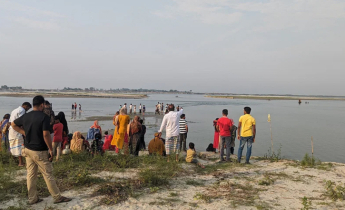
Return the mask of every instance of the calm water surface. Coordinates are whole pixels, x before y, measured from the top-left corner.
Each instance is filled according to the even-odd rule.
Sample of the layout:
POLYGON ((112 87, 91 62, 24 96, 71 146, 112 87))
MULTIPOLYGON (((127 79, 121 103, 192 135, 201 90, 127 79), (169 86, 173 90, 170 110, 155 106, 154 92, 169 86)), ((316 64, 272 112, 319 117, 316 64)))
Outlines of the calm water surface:
MULTIPOLYGON (((221 117, 221 111, 225 108, 229 110, 229 117, 233 119, 237 126, 239 117, 243 114, 243 106, 249 106, 253 109, 251 115, 256 119, 257 125, 257 134, 256 141, 253 146, 253 156, 262 156, 266 154, 271 145, 270 125, 267 121, 268 114, 271 114, 274 148, 277 149, 281 147, 282 156, 286 158, 295 159, 302 159, 305 153, 311 153, 311 138, 313 135, 314 141, 314 155, 322 161, 328 161, 345 162, 345 154, 343 150, 345 147, 345 136, 343 133, 343 128, 345 124, 345 103, 341 101, 312 101, 308 104, 304 104, 298 105, 297 101, 275 101, 231 99, 220 99, 206 98, 200 95, 181 95, 177 98, 172 94, 160 95, 156 94, 144 99, 100 99, 80 98, 76 99, 66 98, 46 98, 53 104, 53 108, 56 114, 60 111, 65 112, 71 132, 78 130, 85 133, 92 124, 92 122, 84 121, 80 122, 79 120, 89 116, 101 116, 114 115, 120 104, 137 104, 137 111, 140 103, 145 104, 147 112, 154 112, 154 108, 157 102, 170 103, 184 107, 184 111, 189 125, 188 142, 194 142, 198 151, 205 151, 208 144, 213 142, 214 129, 211 122, 217 117, 221 117), (82 105, 83 112, 72 117, 71 106, 75 102, 82 105)), ((22 98, 0 97, 0 116, 9 113, 25 101, 31 102, 33 98, 22 98)), ((146 117, 144 122, 147 126, 147 133, 145 139, 147 144, 153 137, 154 132, 158 131, 162 118, 146 117)), ((112 121, 100 121, 103 130, 113 129, 112 121)), ((237 139, 235 151, 239 148, 237 139)))

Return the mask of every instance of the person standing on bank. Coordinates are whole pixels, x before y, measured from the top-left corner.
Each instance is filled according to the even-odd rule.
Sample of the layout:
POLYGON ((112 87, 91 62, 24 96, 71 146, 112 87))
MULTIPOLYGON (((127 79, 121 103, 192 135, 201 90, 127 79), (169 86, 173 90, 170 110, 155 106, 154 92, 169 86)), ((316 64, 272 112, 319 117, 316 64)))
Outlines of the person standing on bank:
POLYGON ((180 143, 179 148, 179 150, 182 151, 182 150, 186 152, 187 151, 186 146, 186 142, 188 130, 188 125, 186 120, 185 119, 185 114, 183 114, 182 113, 181 118, 179 122, 180 135, 179 138, 180 136, 179 145, 180 143))
POLYGON ((179 121, 180 117, 183 113, 183 111, 182 106, 179 112, 174 112, 175 108, 173 104, 168 105, 169 114, 168 112, 163 118, 161 126, 159 132, 160 135, 164 128, 166 129, 166 143, 165 141, 166 154, 168 157, 167 162, 170 162, 170 154, 172 153, 176 153, 176 162, 180 161, 179 160, 178 158, 179 154, 179 132, 180 134, 179 125, 179 121))
MULTIPOLYGON (((18 157, 19 161, 18 167, 19 166, 24 166, 22 159, 22 149, 24 142, 24 140, 23 135, 14 130, 11 126, 9 129, 9 141, 11 154, 15 157, 18 157)), ((26 112, 32 108, 31 104, 28 102, 24 102, 21 106, 13 110, 10 117, 9 122, 12 122, 17 119, 24 115, 26 112)))
POLYGON ((238 129, 238 138, 240 142, 238 153, 238 161, 240 164, 244 146, 247 142, 246 164, 249 164, 252 149, 252 145, 255 141, 256 129, 256 122, 254 118, 250 115, 251 111, 251 107, 245 107, 244 110, 244 115, 241 116, 239 120, 238 129))
POLYGON ((31 205, 44 201, 38 197, 37 186, 37 173, 39 169, 43 176, 49 191, 53 198, 55 203, 70 202, 72 199, 61 196, 60 192, 53 175, 53 168, 51 162, 53 158, 53 150, 50 132, 50 120, 48 116, 43 113, 45 99, 41 95, 33 97, 33 111, 26 114, 12 122, 11 125, 14 130, 25 136, 24 144, 25 148, 22 150, 22 154, 26 159, 27 176, 28 198, 28 204, 31 205))
POLYGON ((231 145, 231 129, 233 125, 234 124, 232 119, 227 118, 228 112, 227 108, 222 111, 222 117, 218 119, 217 124, 217 130, 219 130, 220 138, 219 146, 220 152, 220 161, 224 161, 224 147, 226 144, 226 161, 230 161, 231 163, 230 157, 231 149, 230 151, 231 145))

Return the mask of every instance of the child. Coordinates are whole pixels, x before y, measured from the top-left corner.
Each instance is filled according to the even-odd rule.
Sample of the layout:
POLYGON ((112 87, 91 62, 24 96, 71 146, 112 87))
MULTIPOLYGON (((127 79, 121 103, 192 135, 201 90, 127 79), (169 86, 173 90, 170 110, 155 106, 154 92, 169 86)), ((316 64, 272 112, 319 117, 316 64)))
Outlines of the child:
POLYGON ((58 116, 55 116, 55 123, 53 127, 54 132, 53 143, 52 142, 53 150, 53 155, 56 156, 56 160, 57 162, 59 158, 61 153, 61 146, 63 139, 63 125, 64 124, 60 123, 60 120, 58 116))
POLYGON ((189 145, 189 150, 187 150, 186 162, 193 163, 195 163, 202 168, 205 168, 205 166, 204 166, 198 162, 199 161, 195 158, 194 158, 196 155, 195 147, 194 143, 190 142, 189 145))

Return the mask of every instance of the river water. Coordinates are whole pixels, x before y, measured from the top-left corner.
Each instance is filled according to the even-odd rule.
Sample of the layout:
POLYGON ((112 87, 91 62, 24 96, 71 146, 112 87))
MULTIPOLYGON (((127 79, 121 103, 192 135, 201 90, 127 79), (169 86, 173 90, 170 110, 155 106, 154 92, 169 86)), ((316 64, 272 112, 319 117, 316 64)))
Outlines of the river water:
MULTIPOLYGON (((183 95, 159 94, 155 94, 143 99, 103 99, 79 98, 75 99, 67 98, 46 98, 53 104, 53 108, 56 114, 60 111, 65 112, 71 132, 78 130, 85 133, 92 124, 92 122, 85 121, 79 121, 91 116, 105 116, 114 115, 120 104, 137 104, 137 111, 140 103, 146 106, 147 112, 153 112, 157 102, 170 103, 182 106, 189 126, 189 130, 187 142, 194 142, 198 151, 205 151, 208 144, 213 142, 214 129, 211 122, 216 118, 221 116, 221 111, 225 108, 229 110, 229 117, 233 119, 237 126, 239 117, 243 114, 243 107, 249 106, 253 109, 251 115, 256 119, 257 127, 257 132, 256 141, 253 145, 252 155, 257 156, 262 156, 266 154, 271 145, 271 139, 270 124, 267 122, 268 114, 271 114, 272 131, 275 151, 281 147, 281 155, 285 158, 300 160, 307 153, 311 154, 311 136, 314 140, 314 156, 322 161, 326 161, 345 162, 345 136, 343 133, 345 122, 345 103, 342 101, 309 101, 309 105, 304 103, 298 105, 297 101, 281 100, 277 101, 273 100, 217 99, 211 98, 207 98, 201 95, 183 95), (71 105, 75 102, 82 105, 83 112, 79 113, 77 110, 77 115, 72 117, 71 105)), ((4 115, 20 105, 25 101, 31 102, 33 98, 0 97, 0 115, 4 115)), ((147 126, 147 132, 145 140, 147 144, 153 138, 153 134, 159 129, 162 117, 145 117, 145 123, 147 126)), ((114 128, 111 121, 99 121, 103 131, 114 128)), ((236 140, 236 145, 235 152, 237 152, 239 140, 236 140)))

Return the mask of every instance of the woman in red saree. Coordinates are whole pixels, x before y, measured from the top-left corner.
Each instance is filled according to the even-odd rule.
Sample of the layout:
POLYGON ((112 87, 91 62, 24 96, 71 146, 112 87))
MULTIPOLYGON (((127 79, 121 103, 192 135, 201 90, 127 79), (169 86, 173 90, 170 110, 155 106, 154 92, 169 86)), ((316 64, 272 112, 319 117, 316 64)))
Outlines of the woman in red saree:
POLYGON ((217 122, 219 118, 215 118, 217 119, 213 121, 213 126, 215 131, 214 133, 214 137, 213 148, 215 149, 215 153, 218 148, 219 151, 219 140, 220 136, 219 135, 219 131, 217 129, 217 122))

